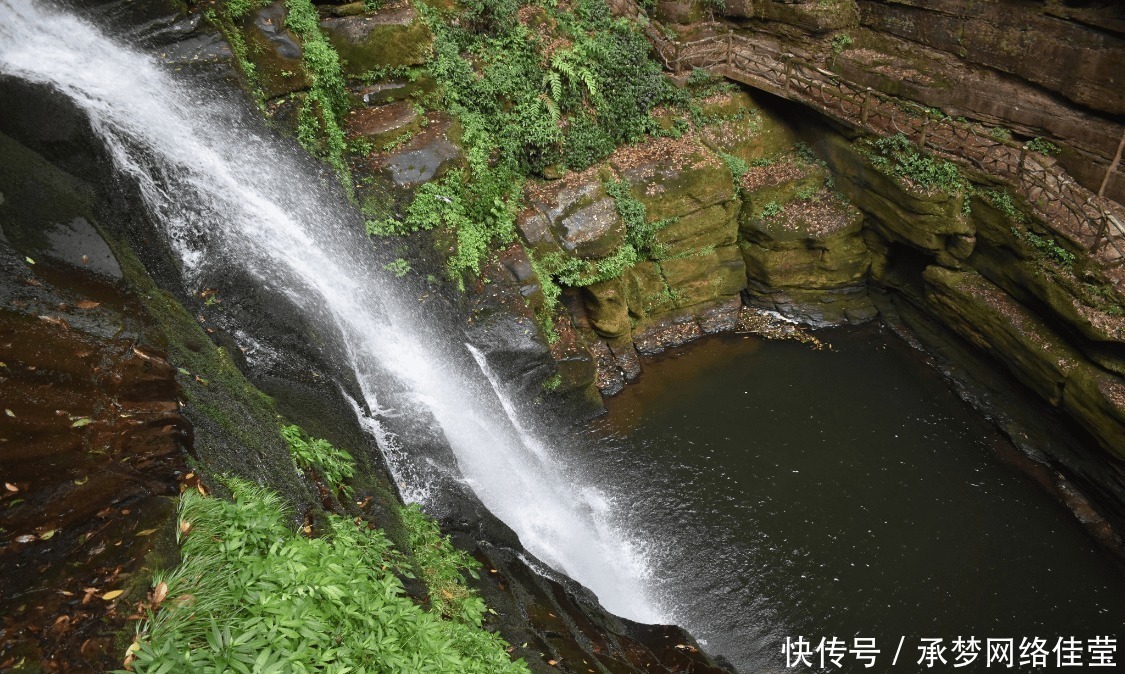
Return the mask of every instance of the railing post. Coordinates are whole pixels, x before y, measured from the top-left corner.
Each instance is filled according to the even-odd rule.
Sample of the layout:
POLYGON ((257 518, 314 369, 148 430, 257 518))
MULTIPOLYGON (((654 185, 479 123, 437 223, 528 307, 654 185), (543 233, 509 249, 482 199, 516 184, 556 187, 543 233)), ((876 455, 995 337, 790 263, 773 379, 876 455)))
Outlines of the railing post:
POLYGON ((930 120, 927 115, 923 120, 918 143, 919 147, 924 150, 926 145, 928 128, 930 120))
POLYGON ((784 89, 785 97, 788 98, 790 93, 791 66, 791 54, 786 53, 782 55, 785 62, 784 79, 784 89))
POLYGON ((727 44, 726 59, 726 63, 728 67, 733 67, 732 56, 733 36, 733 32, 727 33, 727 44))
POLYGON ((1025 147, 1021 147, 1018 166, 1017 174, 1021 179, 1024 174, 1027 155, 1027 151, 1025 147))
POLYGON ((869 87, 865 89, 861 110, 861 124, 866 126, 868 122, 869 112, 869 107, 871 96, 871 89, 869 87))
POLYGON ((1123 150, 1125 150, 1125 129, 1123 129, 1122 137, 1113 160, 1107 169, 1098 192, 1099 199, 1103 197, 1113 171, 1115 171, 1121 161, 1123 150))

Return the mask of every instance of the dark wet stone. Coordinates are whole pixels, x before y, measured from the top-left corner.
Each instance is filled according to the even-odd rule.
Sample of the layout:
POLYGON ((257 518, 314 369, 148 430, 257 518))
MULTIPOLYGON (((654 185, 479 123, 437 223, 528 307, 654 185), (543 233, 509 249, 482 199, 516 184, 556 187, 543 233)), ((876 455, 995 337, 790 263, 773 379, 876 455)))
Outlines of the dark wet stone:
POLYGON ((260 34, 273 44, 277 55, 289 59, 300 59, 302 55, 302 49, 291 32, 284 24, 286 14, 285 7, 280 3, 275 3, 256 12, 253 17, 253 24, 260 34))
POLYGON ((104 241, 94 227, 83 217, 79 216, 69 222, 53 224, 44 231, 49 247, 44 253, 61 261, 77 267, 86 269, 119 280, 122 275, 121 268, 108 245, 104 241))

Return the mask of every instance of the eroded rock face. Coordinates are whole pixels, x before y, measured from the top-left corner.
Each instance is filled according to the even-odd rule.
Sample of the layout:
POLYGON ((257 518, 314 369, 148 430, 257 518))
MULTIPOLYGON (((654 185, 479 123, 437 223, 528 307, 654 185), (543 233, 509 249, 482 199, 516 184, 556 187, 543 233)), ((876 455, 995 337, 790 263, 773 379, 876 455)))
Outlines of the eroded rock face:
MULTIPOLYGON (((1004 0, 983 3, 966 0, 835 0, 826 3, 819 0, 739 0, 727 3, 723 13, 745 36, 834 72, 851 83, 910 100, 953 117, 963 117, 1007 130, 1021 140, 1042 137, 1065 149, 1059 160, 1083 186, 1121 202, 1125 200, 1125 171, 1113 162, 1125 129, 1120 117, 1125 110, 1125 96, 1120 65, 1125 59, 1125 15, 1117 2, 1074 7, 1060 2, 1032 3, 1004 0)), ((684 4, 695 11, 673 10, 675 3, 658 6, 657 19, 674 24, 697 24, 705 3, 684 4)))

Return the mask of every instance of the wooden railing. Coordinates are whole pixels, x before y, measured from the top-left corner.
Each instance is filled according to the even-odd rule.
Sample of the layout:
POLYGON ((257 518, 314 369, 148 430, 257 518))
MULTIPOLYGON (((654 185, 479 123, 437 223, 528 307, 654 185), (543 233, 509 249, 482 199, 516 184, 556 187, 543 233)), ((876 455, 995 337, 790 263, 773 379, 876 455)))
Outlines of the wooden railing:
POLYGON ((710 37, 687 42, 676 41, 658 22, 649 20, 643 28, 663 64, 674 73, 690 68, 701 68, 813 108, 844 123, 882 136, 902 133, 922 147, 938 155, 1008 181, 1035 209, 1047 225, 1083 246, 1112 275, 1118 288, 1125 290, 1125 238, 1121 207, 1076 183, 1055 160, 1002 137, 995 129, 962 120, 955 120, 923 106, 844 81, 839 75, 782 51, 775 45, 757 42, 730 30, 725 24, 703 25, 703 30, 717 33, 710 37))

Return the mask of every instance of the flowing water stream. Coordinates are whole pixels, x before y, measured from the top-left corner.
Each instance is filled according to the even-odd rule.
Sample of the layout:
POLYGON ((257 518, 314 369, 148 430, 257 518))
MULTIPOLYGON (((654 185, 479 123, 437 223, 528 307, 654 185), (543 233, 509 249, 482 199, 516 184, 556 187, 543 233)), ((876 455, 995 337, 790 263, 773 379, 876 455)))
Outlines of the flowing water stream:
POLYGON ((84 111, 122 176, 137 186, 149 212, 178 252, 189 282, 226 265, 237 265, 265 288, 286 294, 312 321, 335 332, 365 396, 358 409, 385 449, 397 447, 393 469, 424 499, 426 486, 417 484, 423 459, 412 455, 409 438, 393 438, 381 429, 379 416, 424 410, 435 420, 456 456, 460 476, 489 510, 512 528, 530 553, 594 591, 608 610, 641 622, 659 622, 663 617, 643 592, 644 561, 630 541, 613 526, 612 515, 594 490, 572 490, 567 484, 583 480, 512 418, 481 371, 463 366, 464 344, 445 337, 397 295, 394 281, 375 264, 355 214, 348 204, 323 188, 317 175, 296 159, 292 146, 244 123, 237 103, 169 74, 152 57, 119 44, 79 17, 34 0, 0 0, 0 73, 54 88, 84 111), (407 391, 407 399, 383 400, 378 381, 389 374, 407 391))

